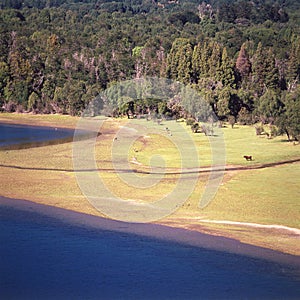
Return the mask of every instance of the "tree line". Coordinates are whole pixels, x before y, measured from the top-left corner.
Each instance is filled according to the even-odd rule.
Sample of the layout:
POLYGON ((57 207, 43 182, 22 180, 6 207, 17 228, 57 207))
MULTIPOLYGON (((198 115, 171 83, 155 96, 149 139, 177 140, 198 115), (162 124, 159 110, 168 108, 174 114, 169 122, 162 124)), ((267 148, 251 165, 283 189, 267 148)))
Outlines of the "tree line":
MULTIPOLYGON (((0 100, 3 111, 30 111, 38 113, 61 113, 75 115, 80 114, 89 102, 101 92, 119 81, 148 76, 170 78, 192 87, 208 102, 220 120, 250 124, 259 121, 276 125, 280 133, 285 131, 291 139, 299 139, 300 129, 299 79, 300 73, 300 28, 299 24, 300 8, 298 1, 253 0, 209 1, 186 0, 182 1, 152 1, 148 0, 120 1, 89 0, 81 1, 70 1, 27 0, 23 1, 1 0, 0 5, 0 100)), ((168 113, 172 115, 172 108, 167 108, 168 113)))

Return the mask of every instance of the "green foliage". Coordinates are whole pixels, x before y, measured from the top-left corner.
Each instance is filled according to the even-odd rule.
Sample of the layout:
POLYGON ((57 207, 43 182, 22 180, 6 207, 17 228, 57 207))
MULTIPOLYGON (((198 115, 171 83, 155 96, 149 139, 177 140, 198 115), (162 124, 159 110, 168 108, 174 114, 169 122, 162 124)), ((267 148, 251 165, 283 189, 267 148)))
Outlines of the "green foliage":
POLYGON ((39 100, 39 96, 34 92, 32 92, 29 97, 28 100, 28 104, 26 105, 28 105, 27 109, 30 110, 35 110, 37 106, 37 104, 39 100))
POLYGON ((256 135, 260 135, 264 133, 265 131, 263 125, 256 125, 255 127, 256 135))
POLYGON ((300 139, 300 90, 298 86, 298 89, 295 91, 291 93, 286 94, 283 98, 284 110, 276 120, 276 124, 278 127, 280 132, 282 133, 286 133, 288 137, 289 141, 292 137, 295 140, 299 141, 300 139))
POLYGON ((234 74, 233 65, 229 57, 228 56, 226 48, 223 48, 222 54, 221 63, 218 70, 217 71, 217 77, 221 82, 223 86, 234 87, 235 85, 235 78, 234 74))
POLYGON ((240 75, 240 80, 244 81, 247 80, 251 72, 251 64, 248 53, 247 52, 245 43, 244 43, 241 48, 238 55, 236 62, 236 67, 239 77, 240 75))
POLYGON ((261 118, 262 121, 265 122, 273 123, 275 119, 279 116, 282 111, 283 107, 283 103, 281 102, 280 95, 276 91, 269 89, 259 98, 257 105, 257 109, 256 107, 257 112, 261 118))
POLYGON ((199 129, 200 128, 199 123, 195 122, 196 123, 192 124, 191 128, 193 133, 197 133, 199 129))
POLYGON ((267 51, 263 47, 261 43, 259 43, 256 52, 254 56, 253 66, 253 76, 254 82, 258 85, 259 89, 259 93, 263 92, 264 88, 270 88, 274 89, 278 87, 279 81, 279 71, 276 64, 275 55, 270 47, 267 51))
POLYGON ((195 119, 191 118, 188 118, 186 121, 186 125, 191 126, 192 126, 196 123, 195 119))
MULTIPOLYGON (((194 0, 172 1, 132 1, 126 0, 122 2, 86 0, 81 1, 73 0, 31 0, 19 1, 5 0, 0 3, 0 102, 3 110, 32 109, 41 113, 62 113, 78 115, 96 95, 116 82, 148 76, 157 77, 167 77, 181 82, 196 89, 217 114, 221 118, 233 117, 244 123, 256 118, 270 118, 266 114, 276 119, 282 114, 273 112, 280 106, 276 105, 272 95, 266 94, 268 90, 275 90, 280 99, 281 94, 294 92, 299 87, 300 67, 300 28, 299 24, 300 8, 296 1, 252 1, 244 0, 199 2, 194 0)), ((183 115, 183 109, 169 99, 167 106, 145 103, 135 104, 135 110, 144 112, 148 109, 179 117, 183 115)), ((197 115, 201 115, 199 106, 191 101, 187 105, 197 115)), ((115 95, 114 104, 118 103, 117 95, 115 95)), ((131 98, 140 98, 136 95, 131 98)), ((285 114, 291 111, 286 109, 285 114)))

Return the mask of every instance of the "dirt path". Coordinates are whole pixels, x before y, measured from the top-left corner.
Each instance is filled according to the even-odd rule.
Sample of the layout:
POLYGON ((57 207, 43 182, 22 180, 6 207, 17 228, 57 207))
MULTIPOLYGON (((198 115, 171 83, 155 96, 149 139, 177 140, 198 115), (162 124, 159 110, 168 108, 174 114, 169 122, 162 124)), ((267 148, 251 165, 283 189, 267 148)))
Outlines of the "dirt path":
POLYGON ((259 228, 277 230, 282 230, 287 231, 298 236, 300 236, 300 229, 286 226, 282 225, 272 224, 268 225, 256 223, 247 222, 243 222, 224 220, 213 220, 199 219, 199 222, 208 223, 218 224, 233 225, 237 225, 249 227, 259 228))
MULTIPOLYGON (((165 168, 156 167, 151 169, 153 173, 176 174, 189 174, 217 172, 241 171, 246 170, 255 170, 269 168, 283 165, 295 163, 300 162, 300 158, 296 158, 296 159, 287 160, 270 163, 266 163, 262 164, 249 166, 235 165, 215 166, 207 167, 185 168, 180 169, 178 168, 171 168, 163 169, 165 168)), ((149 166, 144 165, 139 162, 136 159, 131 161, 132 164, 135 164, 145 168, 149 169, 149 166)), ((136 173, 144 173, 144 171, 138 170, 136 170, 136 173)))

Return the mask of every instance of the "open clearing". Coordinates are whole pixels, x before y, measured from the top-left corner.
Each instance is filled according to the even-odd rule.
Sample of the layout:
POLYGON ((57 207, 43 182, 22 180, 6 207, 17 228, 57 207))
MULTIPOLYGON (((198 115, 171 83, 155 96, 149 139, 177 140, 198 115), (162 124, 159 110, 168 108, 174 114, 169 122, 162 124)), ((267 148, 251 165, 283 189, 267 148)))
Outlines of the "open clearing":
MULTIPOLYGON (((178 182, 181 159, 177 145, 186 145, 187 152, 192 140, 197 150, 198 158, 190 157, 186 161, 185 169, 190 171, 190 180, 198 178, 193 192, 183 205, 173 214, 159 222, 170 226, 183 227, 194 230, 232 237, 244 242, 274 249, 291 254, 300 254, 299 235, 280 228, 267 228, 263 225, 278 225, 299 229, 300 203, 300 162, 300 146, 285 141, 285 137, 270 139, 256 136, 254 127, 247 126, 237 126, 233 128, 223 128, 226 150, 226 171, 222 182, 214 199, 203 209, 199 209, 199 201, 207 183, 209 173, 204 170, 211 165, 211 152, 209 138, 202 134, 192 134, 191 130, 182 122, 168 121, 160 125, 151 121, 141 120, 134 120, 132 125, 145 126, 148 130, 125 150, 121 135, 116 141, 121 126, 126 126, 127 119, 109 119, 104 125, 96 143, 96 159, 99 175, 110 189, 122 199, 132 199, 146 202, 153 202, 171 192, 178 182), (154 174, 150 175, 160 179, 154 186, 140 189, 123 182, 117 172, 134 171, 136 176, 143 178, 161 170, 164 175, 154 174), (112 163, 111 152, 115 148, 128 153, 126 163, 123 158, 112 163), (238 224, 238 222, 262 224, 257 227, 238 224), (243 159, 243 155, 252 155, 254 160, 249 162, 243 159), (278 162, 290 160, 295 162, 277 165, 278 162), (172 134, 171 138, 166 132, 166 127, 172 134), (216 221, 209 223, 200 220, 211 220, 216 221), (187 137, 186 132, 189 134, 188 141, 183 140, 187 137), (115 162, 121 169, 116 170, 115 162)), ((77 184, 72 163, 72 143, 0 152, 1 186, 2 196, 23 199, 96 215, 101 215, 82 194, 77 184)), ((0 118, 0 122, 24 123, 34 125, 42 125, 73 128, 78 119, 66 116, 55 116, 14 115, 2 114, 0 118)))

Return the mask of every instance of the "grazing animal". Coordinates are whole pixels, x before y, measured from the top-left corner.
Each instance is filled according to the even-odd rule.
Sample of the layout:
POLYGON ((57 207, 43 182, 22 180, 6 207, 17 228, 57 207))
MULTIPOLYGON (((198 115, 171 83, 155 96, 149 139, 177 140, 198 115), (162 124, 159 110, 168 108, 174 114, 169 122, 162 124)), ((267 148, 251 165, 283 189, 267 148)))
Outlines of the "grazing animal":
POLYGON ((247 155, 243 156, 247 161, 252 161, 252 156, 248 156, 247 155))

